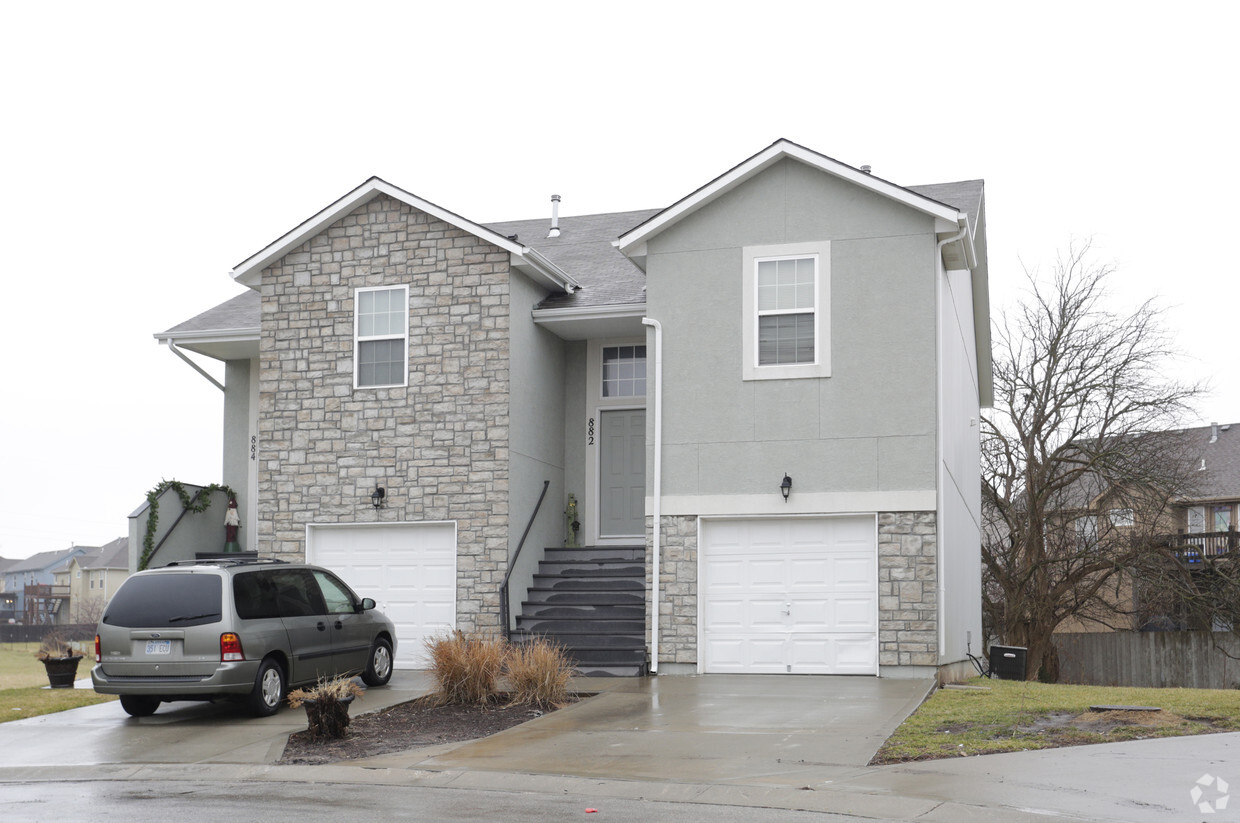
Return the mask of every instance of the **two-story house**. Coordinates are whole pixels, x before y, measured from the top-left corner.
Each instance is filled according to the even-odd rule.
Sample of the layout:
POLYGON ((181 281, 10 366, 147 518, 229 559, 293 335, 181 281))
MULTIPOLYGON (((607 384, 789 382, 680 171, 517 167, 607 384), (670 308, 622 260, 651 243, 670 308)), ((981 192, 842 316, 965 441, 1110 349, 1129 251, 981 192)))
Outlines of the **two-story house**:
POLYGON ((72 557, 54 571, 54 585, 67 593, 67 600, 61 605, 56 623, 91 624, 98 622, 103 613, 105 605, 129 574, 129 541, 127 537, 121 537, 99 548, 92 548, 72 557))
POLYGON ((964 667, 967 646, 980 651, 978 412, 991 393, 985 209, 982 181, 906 187, 781 139, 663 209, 569 217, 542 219, 481 225, 378 178, 368 180, 240 263, 231 275, 249 291, 155 337, 182 356, 191 351, 225 363, 223 481, 237 492, 244 547, 266 556, 323 562, 384 605, 400 632, 399 664, 418 665, 424 638, 446 629, 558 633, 587 668, 613 671, 823 673, 911 676, 964 667))
POLYGON ((88 552, 92 547, 75 546, 65 550, 43 552, 13 562, 3 570, 4 591, 12 595, 12 619, 19 623, 33 624, 54 622, 68 596, 68 590, 55 585, 55 570, 73 558, 88 552))

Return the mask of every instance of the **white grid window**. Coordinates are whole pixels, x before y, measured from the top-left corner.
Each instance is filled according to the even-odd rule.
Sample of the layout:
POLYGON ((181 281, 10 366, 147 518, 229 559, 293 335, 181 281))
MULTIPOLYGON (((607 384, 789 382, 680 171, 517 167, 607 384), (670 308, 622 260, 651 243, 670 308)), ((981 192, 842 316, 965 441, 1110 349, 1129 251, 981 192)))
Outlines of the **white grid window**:
POLYGON ((816 362, 815 328, 817 277, 817 261, 815 256, 777 259, 758 260, 756 273, 758 341, 757 365, 812 364, 816 362))
POLYGON ((373 387, 404 386, 407 382, 407 348, 408 292, 405 286, 398 287, 358 289, 355 294, 355 387, 373 387))
POLYGON ((629 346, 610 346, 602 348, 602 396, 607 397, 642 397, 646 395, 646 345, 631 345, 629 346))

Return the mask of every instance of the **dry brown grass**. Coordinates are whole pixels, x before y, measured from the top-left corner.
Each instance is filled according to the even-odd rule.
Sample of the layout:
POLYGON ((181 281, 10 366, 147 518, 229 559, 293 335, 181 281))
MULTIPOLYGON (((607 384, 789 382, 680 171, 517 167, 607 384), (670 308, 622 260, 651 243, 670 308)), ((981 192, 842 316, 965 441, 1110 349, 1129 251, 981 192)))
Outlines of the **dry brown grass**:
POLYGON ((458 631, 445 636, 427 639, 426 646, 432 661, 432 670, 438 684, 437 699, 443 703, 466 704, 487 703, 499 692, 498 683, 503 670, 507 647, 506 640, 468 635, 458 631))
POLYGON ((527 642, 511 644, 505 665, 512 690, 512 701, 519 704, 529 703, 544 707, 559 707, 568 703, 571 697, 569 686, 573 673, 573 667, 566 655, 564 648, 543 638, 538 638, 527 642))
POLYGON ((358 684, 352 676, 342 675, 330 679, 320 678, 313 687, 300 688, 289 693, 287 697, 290 707, 297 708, 308 702, 315 702, 325 700, 334 700, 339 701, 351 697, 361 697, 364 693, 364 688, 358 684))

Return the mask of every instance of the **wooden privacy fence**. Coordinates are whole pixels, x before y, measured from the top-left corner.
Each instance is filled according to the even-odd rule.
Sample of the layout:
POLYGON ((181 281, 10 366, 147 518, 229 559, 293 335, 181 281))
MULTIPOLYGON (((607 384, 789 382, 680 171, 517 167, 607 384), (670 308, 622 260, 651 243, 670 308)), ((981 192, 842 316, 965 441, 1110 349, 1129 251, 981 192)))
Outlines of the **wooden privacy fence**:
POLYGON ((1077 633, 1055 634, 1059 654, 1061 683, 1111 686, 1208 688, 1223 689, 1240 688, 1240 638, 1228 632, 1116 632, 1112 633, 1077 633))

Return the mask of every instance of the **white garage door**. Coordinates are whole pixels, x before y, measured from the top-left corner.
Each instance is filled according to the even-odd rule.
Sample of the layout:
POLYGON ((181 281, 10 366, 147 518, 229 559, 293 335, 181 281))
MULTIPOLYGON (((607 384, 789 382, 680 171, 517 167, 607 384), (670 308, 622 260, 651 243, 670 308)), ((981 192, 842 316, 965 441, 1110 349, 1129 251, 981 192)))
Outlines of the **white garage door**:
POLYGON ((428 668, 428 662, 424 646, 425 639, 455 629, 456 579, 456 528, 454 522, 409 524, 323 525, 310 526, 307 535, 307 560, 336 572, 360 597, 372 597, 395 625, 397 640, 395 664, 399 668, 428 668))
POLYGON ((701 590, 703 598, 703 662, 705 671, 719 673, 877 674, 877 555, 874 517, 722 520, 702 520, 701 590))

